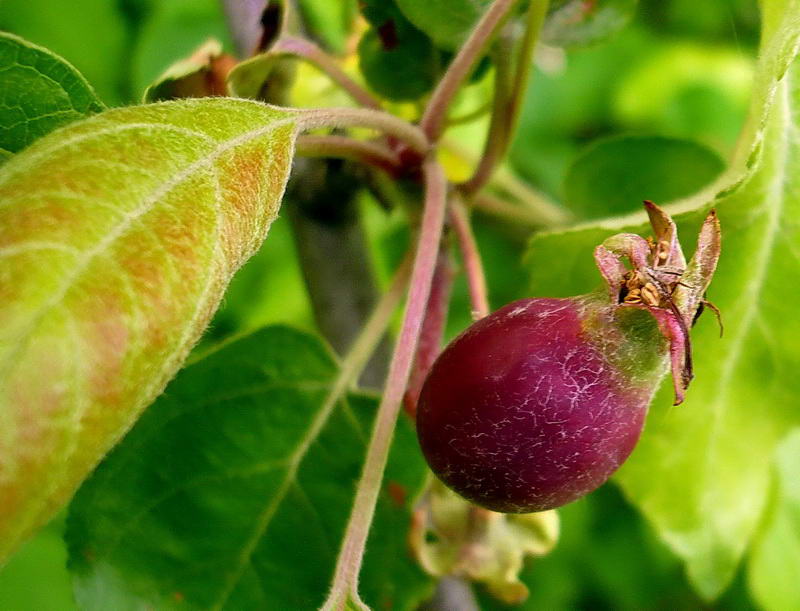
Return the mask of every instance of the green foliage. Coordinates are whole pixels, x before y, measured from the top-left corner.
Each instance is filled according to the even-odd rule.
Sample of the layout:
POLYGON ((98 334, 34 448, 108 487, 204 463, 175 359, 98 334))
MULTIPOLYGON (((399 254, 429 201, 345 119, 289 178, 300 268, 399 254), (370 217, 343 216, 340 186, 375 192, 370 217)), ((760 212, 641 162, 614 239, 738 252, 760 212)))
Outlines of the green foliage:
POLYGON ((597 141, 575 159, 565 178, 564 195, 570 209, 587 218, 638 211, 642 201, 646 199, 661 203, 669 202, 691 195, 713 181, 724 169, 724 162, 715 152, 695 142, 655 136, 619 136, 597 141))
MULTIPOLYGON (((724 233, 723 255, 709 297, 723 310, 727 336, 721 341, 712 320, 703 319, 694 331, 696 377, 681 408, 670 408, 670 391, 664 387, 654 403, 643 438, 617 479, 633 503, 643 512, 674 551, 686 561, 690 580, 705 597, 715 597, 729 584, 738 563, 755 534, 766 504, 772 454, 788 428, 797 424, 795 372, 800 364, 794 341, 800 332, 791 299, 785 295, 785 279, 800 274, 794 245, 798 240, 800 153, 794 134, 800 97, 795 66, 789 70, 800 35, 800 7, 796 1, 764 2, 763 51, 758 70, 753 110, 733 164, 721 180, 716 198, 703 193, 681 205, 676 219, 682 230, 691 235, 710 206, 717 208, 724 233)), ((534 238, 528 259, 533 272, 533 290, 538 294, 584 292, 597 283, 587 252, 604 237, 621 229, 642 231, 638 217, 624 217, 534 238)))
POLYGON ((457 50, 464 41, 474 25, 490 4, 491 0, 395 0, 397 5, 409 21, 426 34, 441 48, 450 51, 457 50))
POLYGON ((233 273, 257 249, 276 215, 290 167, 296 127, 292 114, 256 103, 226 99, 204 99, 111 110, 57 130, 10 159, 0 170, 0 294, 3 298, 0 345, 0 417, 4 423, 0 443, 0 495, 4 500, 0 517, 0 555, 3 559, 63 504, 94 465, 170 380, 204 329, 233 273))
POLYGON ((131 75, 134 97, 139 98, 146 89, 170 66, 186 58, 197 48, 211 38, 222 41, 224 47, 229 48, 230 37, 223 18, 221 4, 218 0, 161 0, 153 3, 152 8, 147 13, 136 41, 131 60, 131 75))
POLYGON ((0 609, 17 611, 78 611, 73 601, 71 579, 66 567, 67 556, 62 537, 64 524, 62 519, 56 519, 21 548, 0 572, 0 609))
POLYGON ((377 29, 372 28, 365 32, 358 45, 359 65, 370 88, 381 95, 394 100, 416 100, 432 88, 441 69, 441 55, 431 42, 429 38, 413 27, 401 21, 392 21, 392 41, 388 42, 377 29))
POLYGON ((749 568, 750 587, 760 606, 767 611, 777 611, 800 608, 800 590, 797 586, 800 581, 800 430, 795 430, 777 449, 773 488, 769 507, 766 512, 761 534, 751 553, 749 568))
POLYGON ((47 50, 12 34, 0 32, 0 87, 3 97, 0 107, 0 160, 23 149, 36 139, 67 123, 101 111, 104 107, 86 80, 69 63, 47 50))
MULTIPOLYGON (((685 405, 671 409, 666 389, 654 404, 641 445, 618 479, 630 505, 611 486, 561 511, 563 539, 553 553, 526 565, 520 577, 532 591, 522 609, 691 609, 704 607, 681 574, 681 558, 697 591, 709 598, 725 588, 746 553, 749 561, 715 609, 752 609, 745 587, 767 611, 797 608, 800 558, 798 480, 797 400, 798 328, 791 283, 797 276, 800 156, 797 143, 800 65, 787 70, 800 26, 798 0, 762 0, 764 33, 759 35, 757 1, 641 0, 635 16, 636 0, 551 0, 545 35, 510 161, 536 188, 564 199, 583 225, 535 237, 522 270, 518 259, 530 230, 476 213, 473 217, 494 306, 531 294, 566 297, 600 285, 590 250, 613 232, 643 229, 638 200, 681 198, 713 177, 719 161, 705 149, 671 139, 692 139, 734 159, 729 171, 711 187, 673 207, 684 235, 692 235, 709 206, 718 207, 724 232, 722 264, 708 297, 722 308, 727 335, 721 340, 709 313, 693 329, 697 373, 685 405), (754 82, 752 57, 759 38, 765 43, 754 82), (753 101, 744 133, 734 147, 753 88, 753 101)), ((148 187, 191 165, 208 146, 265 125, 264 107, 217 100, 214 112, 188 105, 179 125, 154 116, 171 105, 121 111, 74 124, 13 157, 0 172, 0 553, 58 506, 173 373, 213 310, 232 271, 259 243, 242 223, 236 248, 213 253, 207 223, 212 217, 211 166, 197 173, 80 274, 74 263, 105 242, 148 187), (72 276, 76 279, 17 360, 12 353, 21 324, 49 303, 72 276), (104 125, 115 117, 141 124, 135 139, 84 139, 67 154, 67 139, 104 125), (51 159, 39 153, 30 176, 11 170, 58 140, 65 146, 51 159), (215 284, 210 299, 196 304, 200 276, 215 284), (5 470, 25 462, 9 488, 5 470), (167 137, 169 125, 183 129, 188 139, 167 137), (31 431, 22 430, 28 412, 36 413, 31 431), (150 341, 169 344, 134 355, 150 341), (18 510, 19 490, 31 509, 18 510)), ((217 549, 239 560, 243 549, 228 533, 252 531, 254 513, 274 496, 287 470, 257 473, 246 481, 227 477, 238 463, 246 472, 287 446, 316 415, 338 366, 316 338, 275 327, 228 344, 188 367, 84 488, 74 506, 71 532, 82 605, 122 611, 144 601, 159 608, 192 607, 232 572, 232 561, 208 578, 217 549), (271 349, 281 336, 291 361, 271 349)), ((140 99, 145 86, 212 36, 228 42, 218 0, 0 0, 0 50, 0 160, 65 122, 102 107, 73 63, 111 106, 140 99)), ((252 569, 235 586, 230 608, 303 608, 316 606, 325 591, 374 411, 374 400, 354 393, 338 405, 296 471, 310 499, 333 499, 315 514, 296 486, 289 491, 253 548, 270 564, 252 569), (332 526, 323 537, 319 519, 332 526)), ((388 100, 420 101, 431 89, 488 0, 298 0, 299 15, 313 38, 338 54, 348 72, 359 58, 368 86, 388 100), (357 5, 369 23, 355 58, 348 42, 357 5)), ((288 226, 279 220, 260 252, 235 276, 200 350, 264 324, 283 322, 314 328, 288 226)), ((381 501, 361 580, 363 594, 375 609, 412 607, 431 586, 405 555, 409 506, 422 474, 410 427, 402 421, 386 481, 402 484, 407 493, 401 508, 396 485, 381 501)), ((0 610, 41 611, 72 609, 57 521, 24 546, 0 574, 0 610)), ((388 231, 368 227, 378 268, 388 275, 409 244, 408 219, 395 209, 388 231)), ((446 335, 451 338, 471 321, 463 273, 456 279, 446 335)), ((303 70, 304 104, 340 105, 327 78, 303 70)), ((230 219, 272 218, 275 203, 270 196, 261 208, 241 206, 230 219)), ((454 116, 488 101, 487 88, 471 88, 454 116)), ((458 129, 467 150, 479 150, 480 120, 458 129)), ((232 158, 218 173, 241 182, 253 169, 232 158)), ((481 591, 482 609, 507 609, 481 591)))
POLYGON ((299 0, 298 7, 305 22, 317 38, 321 39, 327 47, 336 52, 340 53, 344 51, 347 37, 351 32, 353 25, 353 19, 357 10, 357 4, 355 0, 339 0, 335 2, 328 0, 299 0))
POLYGON ((204 97, 216 95, 227 95, 226 75, 220 73, 221 69, 229 68, 234 62, 233 58, 223 57, 221 45, 216 39, 210 39, 190 56, 172 65, 153 83, 144 92, 144 102, 154 102, 193 97, 204 97))
POLYGON ((683 42, 655 45, 647 56, 633 66, 618 82, 613 96, 611 113, 620 123, 633 129, 654 131, 661 134, 693 139, 723 151, 730 150, 735 142, 745 118, 753 74, 752 59, 742 54, 740 50, 716 45, 683 42))
MULTIPOLYGON (((71 568, 77 575, 77 596, 82 609, 124 609, 150 605, 156 608, 316 609, 324 595, 362 461, 375 404, 372 398, 353 394, 329 413, 321 410, 338 369, 329 351, 313 336, 283 327, 270 327, 224 345, 185 369, 81 489, 71 508, 68 532, 71 568)), ((425 469, 409 422, 400 422, 361 582, 364 595, 377 608, 410 609, 429 591, 428 580, 411 561, 405 546, 413 495, 425 480, 425 469)))
POLYGON ((116 3, 108 0, 72 0, 68 2, 54 2, 50 0, 3 0, 0 12, 0 29, 11 31, 64 57, 78 69, 92 85, 101 99, 110 105, 116 105, 128 98, 127 71, 122 69, 129 51, 129 33, 122 15, 116 8, 116 3))

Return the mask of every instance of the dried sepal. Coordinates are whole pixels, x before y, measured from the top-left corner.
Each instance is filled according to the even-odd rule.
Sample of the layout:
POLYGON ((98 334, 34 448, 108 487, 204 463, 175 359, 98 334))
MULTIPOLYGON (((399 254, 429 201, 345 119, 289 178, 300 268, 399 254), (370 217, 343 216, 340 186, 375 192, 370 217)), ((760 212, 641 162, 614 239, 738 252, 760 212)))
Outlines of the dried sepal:
POLYGON ((708 215, 699 234, 696 252, 687 266, 677 235, 676 225, 667 213, 652 202, 644 201, 655 237, 648 239, 629 233, 618 234, 609 238, 595 249, 595 261, 606 282, 610 299, 620 307, 631 307, 647 310, 655 317, 662 335, 668 340, 676 406, 683 401, 685 391, 693 377, 692 364, 692 349, 688 330, 702 307, 707 304, 705 292, 715 271, 720 252, 721 236, 719 222, 713 209, 708 215), (630 270, 624 264, 622 259, 628 259, 630 270))
POLYGON ((528 589, 518 577, 526 558, 544 556, 556 545, 559 533, 559 517, 554 510, 517 514, 502 514, 471 504, 437 480, 432 480, 414 511, 409 535, 409 542, 412 552, 426 572, 437 577, 448 575, 463 577, 483 584, 491 594, 507 604, 518 604, 527 598, 528 589))

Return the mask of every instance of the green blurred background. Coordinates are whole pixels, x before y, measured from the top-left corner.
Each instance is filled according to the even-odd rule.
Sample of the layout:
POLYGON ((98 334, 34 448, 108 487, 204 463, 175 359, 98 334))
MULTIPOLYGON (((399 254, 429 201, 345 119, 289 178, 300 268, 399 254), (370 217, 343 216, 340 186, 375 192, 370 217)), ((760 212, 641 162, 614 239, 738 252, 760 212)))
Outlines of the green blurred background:
MULTIPOLYGON (((582 181, 567 178, 593 172, 640 176, 643 184, 660 183, 659 200, 666 201, 691 193, 715 177, 730 153, 746 113, 758 32, 758 12, 755 0, 643 0, 631 24, 607 42, 568 51, 548 47, 540 55, 509 163, 514 172, 551 197, 565 203, 580 218, 631 211, 641 197, 629 180, 629 192, 608 189, 608 207, 599 213, 591 208, 598 195, 581 192, 582 181), (636 154, 631 166, 631 150, 658 151, 655 155, 636 154), (596 154, 608 165, 598 168, 596 154)), ((527 564, 525 580, 532 590, 524 609, 754 609, 740 574, 726 594, 712 606, 701 601, 688 586, 680 565, 612 484, 561 511, 563 537, 553 554, 527 564)), ((60 53, 82 71, 108 105, 136 104, 145 89, 169 64, 183 57, 212 35, 229 44, 221 9, 215 0, 0 0, 0 27, 60 53)), ((277 220, 263 248, 236 277, 205 341, 210 342, 266 323, 285 322, 312 330, 312 316, 286 218, 277 220)), ((0 611, 59 611, 73 608, 61 535, 63 519, 56 519, 13 558, 0 574, 0 611)), ((515 299, 528 281, 520 260, 528 235, 495 219, 481 217, 475 227, 485 261, 493 306, 515 299)), ((361 203, 377 273, 383 282, 405 248, 407 233, 401 213, 386 213, 365 195, 361 203)), ((333 48, 345 47, 342 16, 349 11, 344 0, 306 0, 305 9, 319 36, 333 48)), ((457 280, 447 334, 451 336, 468 325, 470 308, 463 278, 457 280)), ((503 607, 480 593, 481 606, 489 610, 503 607)))

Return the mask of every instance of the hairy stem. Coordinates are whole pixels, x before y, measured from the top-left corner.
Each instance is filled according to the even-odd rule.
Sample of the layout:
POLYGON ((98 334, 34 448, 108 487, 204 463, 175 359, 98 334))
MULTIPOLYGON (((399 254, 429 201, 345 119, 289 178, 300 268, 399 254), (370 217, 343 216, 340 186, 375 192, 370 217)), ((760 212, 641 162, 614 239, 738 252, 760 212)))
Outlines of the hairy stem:
POLYGON ((400 170, 401 162, 398 154, 386 147, 374 142, 359 140, 337 135, 320 136, 312 135, 302 135, 296 139, 296 155, 303 157, 329 157, 350 160, 375 167, 394 175, 400 170))
POLYGON ((450 214, 451 224, 456 235, 465 269, 472 307, 472 318, 477 320, 488 315, 490 311, 486 281, 480 254, 472 230, 468 212, 459 197, 453 196, 450 202, 450 214))
POLYGON ((361 477, 337 562, 330 594, 322 608, 331 611, 341 611, 348 603, 366 610, 357 593, 358 579, 369 529, 372 521, 397 417, 410 372, 431 287, 445 217, 447 184, 443 170, 433 157, 428 157, 422 166, 426 185, 424 210, 412 274, 410 290, 399 338, 394 352, 383 396, 378 410, 361 477))
POLYGON ((415 419, 417 404, 422 387, 430 369, 441 350, 442 340, 446 324, 452 286, 455 275, 450 255, 448 240, 443 240, 440 249, 433 278, 432 285, 426 308, 425 315, 412 368, 404 397, 404 407, 409 416, 415 419))
POLYGON ((414 151, 424 157, 430 149, 430 145, 425 133, 416 126, 391 114, 382 111, 371 109, 345 108, 314 108, 310 109, 292 109, 298 118, 299 128, 304 131, 320 128, 336 128, 359 127, 375 129, 404 142, 414 151))
POLYGON ((495 0, 481 18, 455 57, 434 91, 426 107, 420 122, 420 127, 431 141, 437 141, 440 137, 446 122, 447 111, 454 97, 463 83, 469 76, 477 62, 487 47, 492 37, 505 20, 518 0, 495 0))
POLYGON ((474 192, 487 182, 499 160, 505 153, 510 135, 508 131, 508 124, 504 112, 507 108, 513 86, 511 77, 513 42, 513 36, 505 32, 498 39, 493 55, 495 70, 493 104, 491 119, 482 154, 471 178, 459 187, 466 194, 474 192))
POLYGON ((337 61, 313 42, 299 37, 284 37, 277 41, 271 52, 280 53, 297 56, 310 62, 322 71, 344 90, 359 104, 366 107, 377 109, 381 108, 380 102, 340 68, 337 61))
MULTIPOLYGON (((548 9, 549 0, 532 0, 527 14, 526 27, 521 46, 516 61, 515 73, 507 91, 498 90, 495 98, 498 103, 494 107, 491 125, 486 141, 484 152, 472 177, 462 185, 461 190, 467 194, 475 193, 487 183, 496 167, 505 156, 511 143, 520 112, 523 97, 527 89, 536 43, 548 9)), ((502 66, 497 65, 498 72, 502 66)))

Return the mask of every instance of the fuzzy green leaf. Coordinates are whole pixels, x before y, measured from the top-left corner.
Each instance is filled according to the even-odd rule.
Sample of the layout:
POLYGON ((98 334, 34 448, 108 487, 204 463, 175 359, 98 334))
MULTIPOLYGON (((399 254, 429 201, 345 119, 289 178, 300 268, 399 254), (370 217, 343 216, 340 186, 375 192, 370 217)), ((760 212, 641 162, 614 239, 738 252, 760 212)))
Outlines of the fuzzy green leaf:
MULTIPOLYGON (((777 444, 800 419, 796 379, 800 358, 795 339, 800 333, 800 321, 787 279, 800 277, 800 224, 800 141, 797 137, 800 108, 800 64, 789 69, 800 45, 800 0, 763 1, 763 36, 751 114, 729 171, 711 188, 666 210, 674 215, 683 236, 694 236, 708 208, 717 208, 723 232, 722 256, 708 296, 723 312, 726 336, 720 340, 715 322, 706 315, 693 330, 696 375, 683 406, 672 408, 669 388, 665 384, 654 402, 641 442, 617 478, 628 497, 655 526, 658 533, 685 562, 692 585, 705 597, 714 598, 728 585, 755 532, 766 506, 771 462, 777 444)), ((641 214, 589 224, 566 232, 540 236, 533 241, 528 258, 536 294, 558 295, 580 293, 600 284, 590 254, 594 246, 619 230, 645 231, 641 214)))
MULTIPOLYGON (((322 406, 339 369, 329 351, 314 336, 276 325, 229 343, 186 368, 84 485, 72 503, 67 535, 78 600, 82 609, 123 609, 149 607, 160 609, 314 609, 323 601, 349 511, 376 406, 374 399, 354 394, 327 412, 322 406)), ((362 591, 376 609, 412 609, 428 591, 429 581, 411 561, 405 542, 413 496, 425 479, 425 467, 409 422, 400 422, 361 578, 362 591)))
POLYGON ((65 60, 47 50, 10 33, 0 32, 0 161, 23 149, 35 140, 61 126, 76 120, 101 111, 103 106, 91 87, 79 72, 65 60))
POLYGON ((201 99, 111 110, 57 130, 10 159, 0 170, 0 499, 0 563, 23 539, 62 506, 90 470, 131 425, 175 373, 216 308, 233 273, 259 247, 278 209, 291 164, 296 123, 291 113, 254 102, 228 99, 201 99))
POLYGON ((751 554, 748 573, 750 589, 761 608, 767 611, 781 611, 800 608, 800 430, 796 430, 777 450, 775 484, 770 505, 761 535, 751 554))

